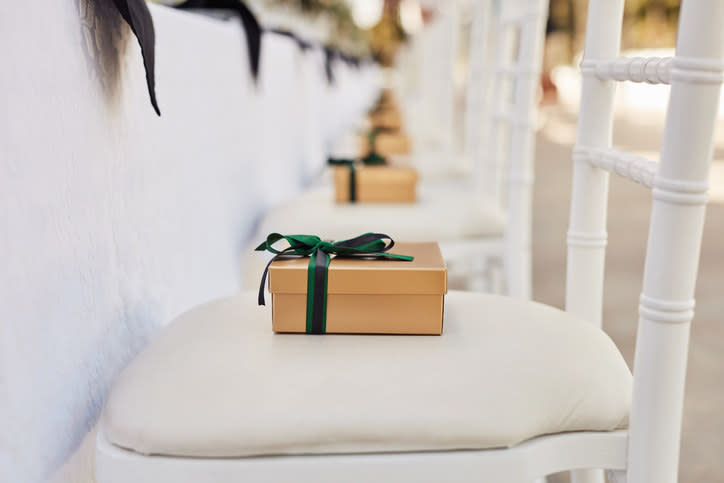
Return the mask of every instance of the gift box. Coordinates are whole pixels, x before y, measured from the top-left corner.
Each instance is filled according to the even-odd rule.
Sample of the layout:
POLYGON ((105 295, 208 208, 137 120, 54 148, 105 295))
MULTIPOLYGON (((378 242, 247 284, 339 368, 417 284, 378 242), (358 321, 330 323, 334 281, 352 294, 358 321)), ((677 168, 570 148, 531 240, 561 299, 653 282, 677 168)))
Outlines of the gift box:
POLYGON ((339 203, 356 202, 401 203, 416 202, 416 189, 418 177, 417 171, 411 166, 393 164, 373 165, 366 165, 362 163, 350 163, 334 167, 335 201, 339 203))
MULTIPOLYGON (((385 255, 390 258, 373 259, 356 256, 335 256, 334 247, 331 257, 315 248, 304 245, 317 259, 306 256, 275 260, 268 266, 269 290, 272 295, 272 324, 274 332, 289 333, 412 334, 438 335, 442 333, 444 296, 446 292, 446 268, 438 244, 434 242, 399 242, 390 250, 378 255, 385 255), (324 269, 314 271, 321 264, 324 269), (323 274, 324 280, 317 278, 323 274)), ((367 234, 347 242, 352 242, 365 237, 386 235, 367 234)), ((333 247, 332 243, 321 242, 333 247)))
POLYGON ((399 131, 402 126, 402 119, 398 110, 394 108, 383 108, 385 109, 380 109, 369 114, 370 125, 375 128, 379 128, 394 131, 399 131))
POLYGON ((382 107, 386 107, 396 105, 397 103, 396 97, 392 89, 383 89, 380 93, 379 98, 377 102, 377 106, 378 108, 382 107))
POLYGON ((386 130, 378 130, 371 134, 360 136, 359 142, 361 156, 365 156, 373 151, 382 156, 406 155, 410 153, 411 149, 411 145, 410 140, 405 133, 401 131, 397 132, 386 130))
POLYGON ((380 93, 380 95, 375 105, 371 111, 374 112, 384 109, 390 109, 388 108, 396 109, 398 104, 397 99, 395 95, 391 89, 383 89, 380 93))

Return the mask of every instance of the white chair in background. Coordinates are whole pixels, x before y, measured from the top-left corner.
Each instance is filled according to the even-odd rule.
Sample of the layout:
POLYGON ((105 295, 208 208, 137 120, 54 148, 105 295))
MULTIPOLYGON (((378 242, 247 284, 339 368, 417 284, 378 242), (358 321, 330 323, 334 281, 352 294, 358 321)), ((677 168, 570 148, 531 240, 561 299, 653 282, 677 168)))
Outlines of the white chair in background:
POLYGON ((686 359, 716 113, 724 69, 724 1, 685 1, 682 6, 677 50, 674 59, 618 59, 623 1, 591 0, 589 10, 581 114, 576 145, 568 248, 567 308, 565 312, 536 303, 494 295, 454 292, 447 295, 444 333, 441 337, 271 335, 269 310, 257 308, 254 293, 213 301, 186 313, 169 326, 120 376, 102 415, 96 450, 97 483, 282 481, 337 482, 461 481, 528 482, 554 472, 573 470, 576 482, 603 482, 602 468, 610 470, 611 481, 634 483, 671 483, 676 482, 686 359), (609 170, 653 189, 653 204, 640 307, 633 384, 624 360, 600 326, 609 170), (665 82, 672 85, 660 163, 654 163, 610 149, 614 80, 665 82))
POLYGON ((492 26, 491 22, 493 6, 491 1, 473 2, 471 13, 470 31, 468 47, 469 51, 468 72, 463 118, 464 133, 463 146, 464 165, 473 166, 473 161, 481 158, 485 146, 482 141, 485 136, 489 109, 491 88, 489 88, 494 75, 494 66, 490 65, 490 60, 494 58, 494 43, 489 39, 492 26))
MULTIPOLYGON (((473 270, 471 279, 484 274, 483 270, 490 261, 503 259, 503 276, 506 293, 524 298, 531 297, 531 236, 532 160, 535 137, 533 131, 547 7, 546 0, 516 0, 503 3, 494 29, 497 40, 494 59, 495 81, 492 87, 495 92, 495 105, 486 113, 485 132, 480 133, 485 139, 478 154, 486 157, 475 164, 485 164, 476 174, 454 184, 421 183, 419 201, 414 204, 334 204, 329 196, 319 196, 319 192, 303 194, 272 209, 263 218, 251 242, 259 242, 270 232, 318 234, 324 238, 345 239, 369 231, 384 232, 400 240, 439 240, 452 274, 473 270)), ((250 249, 246 258, 244 285, 250 288, 257 283, 265 261, 250 249)))
MULTIPOLYGON (((390 86, 401 101, 400 108, 415 151, 416 163, 425 174, 436 175, 445 174, 450 170, 460 170, 461 164, 456 158, 456 107, 457 89, 455 72, 459 59, 464 8, 461 0, 421 1, 423 7, 431 10, 434 14, 428 24, 418 32, 412 34, 408 45, 403 45, 397 55, 395 68, 391 70, 390 86)), ((486 5, 490 0, 482 0, 486 5)))

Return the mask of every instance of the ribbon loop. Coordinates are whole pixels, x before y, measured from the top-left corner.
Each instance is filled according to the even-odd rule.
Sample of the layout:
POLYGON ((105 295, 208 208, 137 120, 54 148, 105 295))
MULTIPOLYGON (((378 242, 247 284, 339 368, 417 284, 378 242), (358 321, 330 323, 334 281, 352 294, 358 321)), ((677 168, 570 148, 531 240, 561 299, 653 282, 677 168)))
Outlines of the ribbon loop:
POLYGON ((311 257, 308 267, 306 329, 307 333, 321 334, 326 332, 326 309, 328 269, 332 255, 346 257, 361 257, 388 260, 412 261, 415 257, 388 253, 390 249, 394 247, 394 240, 386 234, 374 233, 367 233, 350 239, 337 242, 326 241, 315 235, 284 235, 277 233, 272 233, 267 236, 266 240, 256 247, 255 251, 268 251, 275 254, 264 269, 259 290, 258 299, 259 305, 265 305, 264 290, 270 265, 277 259, 311 257), (285 240, 290 246, 280 250, 273 246, 281 240, 285 240))

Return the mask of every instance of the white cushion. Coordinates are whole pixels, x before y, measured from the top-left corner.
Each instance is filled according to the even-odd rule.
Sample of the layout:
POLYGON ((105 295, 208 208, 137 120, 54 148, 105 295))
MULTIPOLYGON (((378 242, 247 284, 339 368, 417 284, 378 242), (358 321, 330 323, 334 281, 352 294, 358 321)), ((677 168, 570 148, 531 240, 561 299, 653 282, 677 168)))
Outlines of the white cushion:
POLYGON ((333 190, 317 187, 273 208, 264 216, 257 232, 263 237, 272 232, 288 234, 316 234, 324 238, 339 240, 356 236, 369 231, 385 233, 397 240, 412 241, 445 241, 484 237, 502 236, 505 225, 503 212, 488 200, 464 191, 459 193, 445 190, 423 193, 417 203, 333 203, 333 190))
POLYGON ((368 232, 385 233, 397 241, 436 241, 440 243, 502 237, 505 229, 505 215, 491 200, 473 193, 464 185, 456 192, 452 181, 448 183, 420 183, 418 187, 420 193, 418 203, 379 203, 341 204, 333 202, 334 188, 325 183, 321 183, 274 207, 265 214, 242 255, 242 287, 248 290, 258 286, 264 268, 271 256, 267 251, 263 254, 253 251, 255 247, 265 240, 267 235, 274 232, 285 234, 314 234, 324 239, 343 240, 368 232))
POLYGON ((561 311, 540 304, 484 294, 450 292, 446 300, 444 333, 440 336, 388 336, 272 334, 269 308, 257 307, 254 292, 213 301, 184 314, 163 331, 120 376, 102 415, 102 428, 111 443, 145 454, 209 457, 234 457, 277 454, 371 452, 507 447, 538 435, 578 430, 610 430, 626 425, 631 393, 631 375, 616 346, 602 331, 561 311))

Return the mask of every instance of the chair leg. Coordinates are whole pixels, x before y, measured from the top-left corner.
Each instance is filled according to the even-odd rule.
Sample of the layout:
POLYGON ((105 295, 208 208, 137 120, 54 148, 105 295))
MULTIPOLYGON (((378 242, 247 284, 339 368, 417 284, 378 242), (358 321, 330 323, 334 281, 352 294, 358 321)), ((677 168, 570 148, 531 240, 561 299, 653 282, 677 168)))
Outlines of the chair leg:
POLYGON ((571 483, 605 483, 606 481, 604 471, 600 469, 585 469, 583 470, 572 470, 570 473, 571 479, 571 483))

